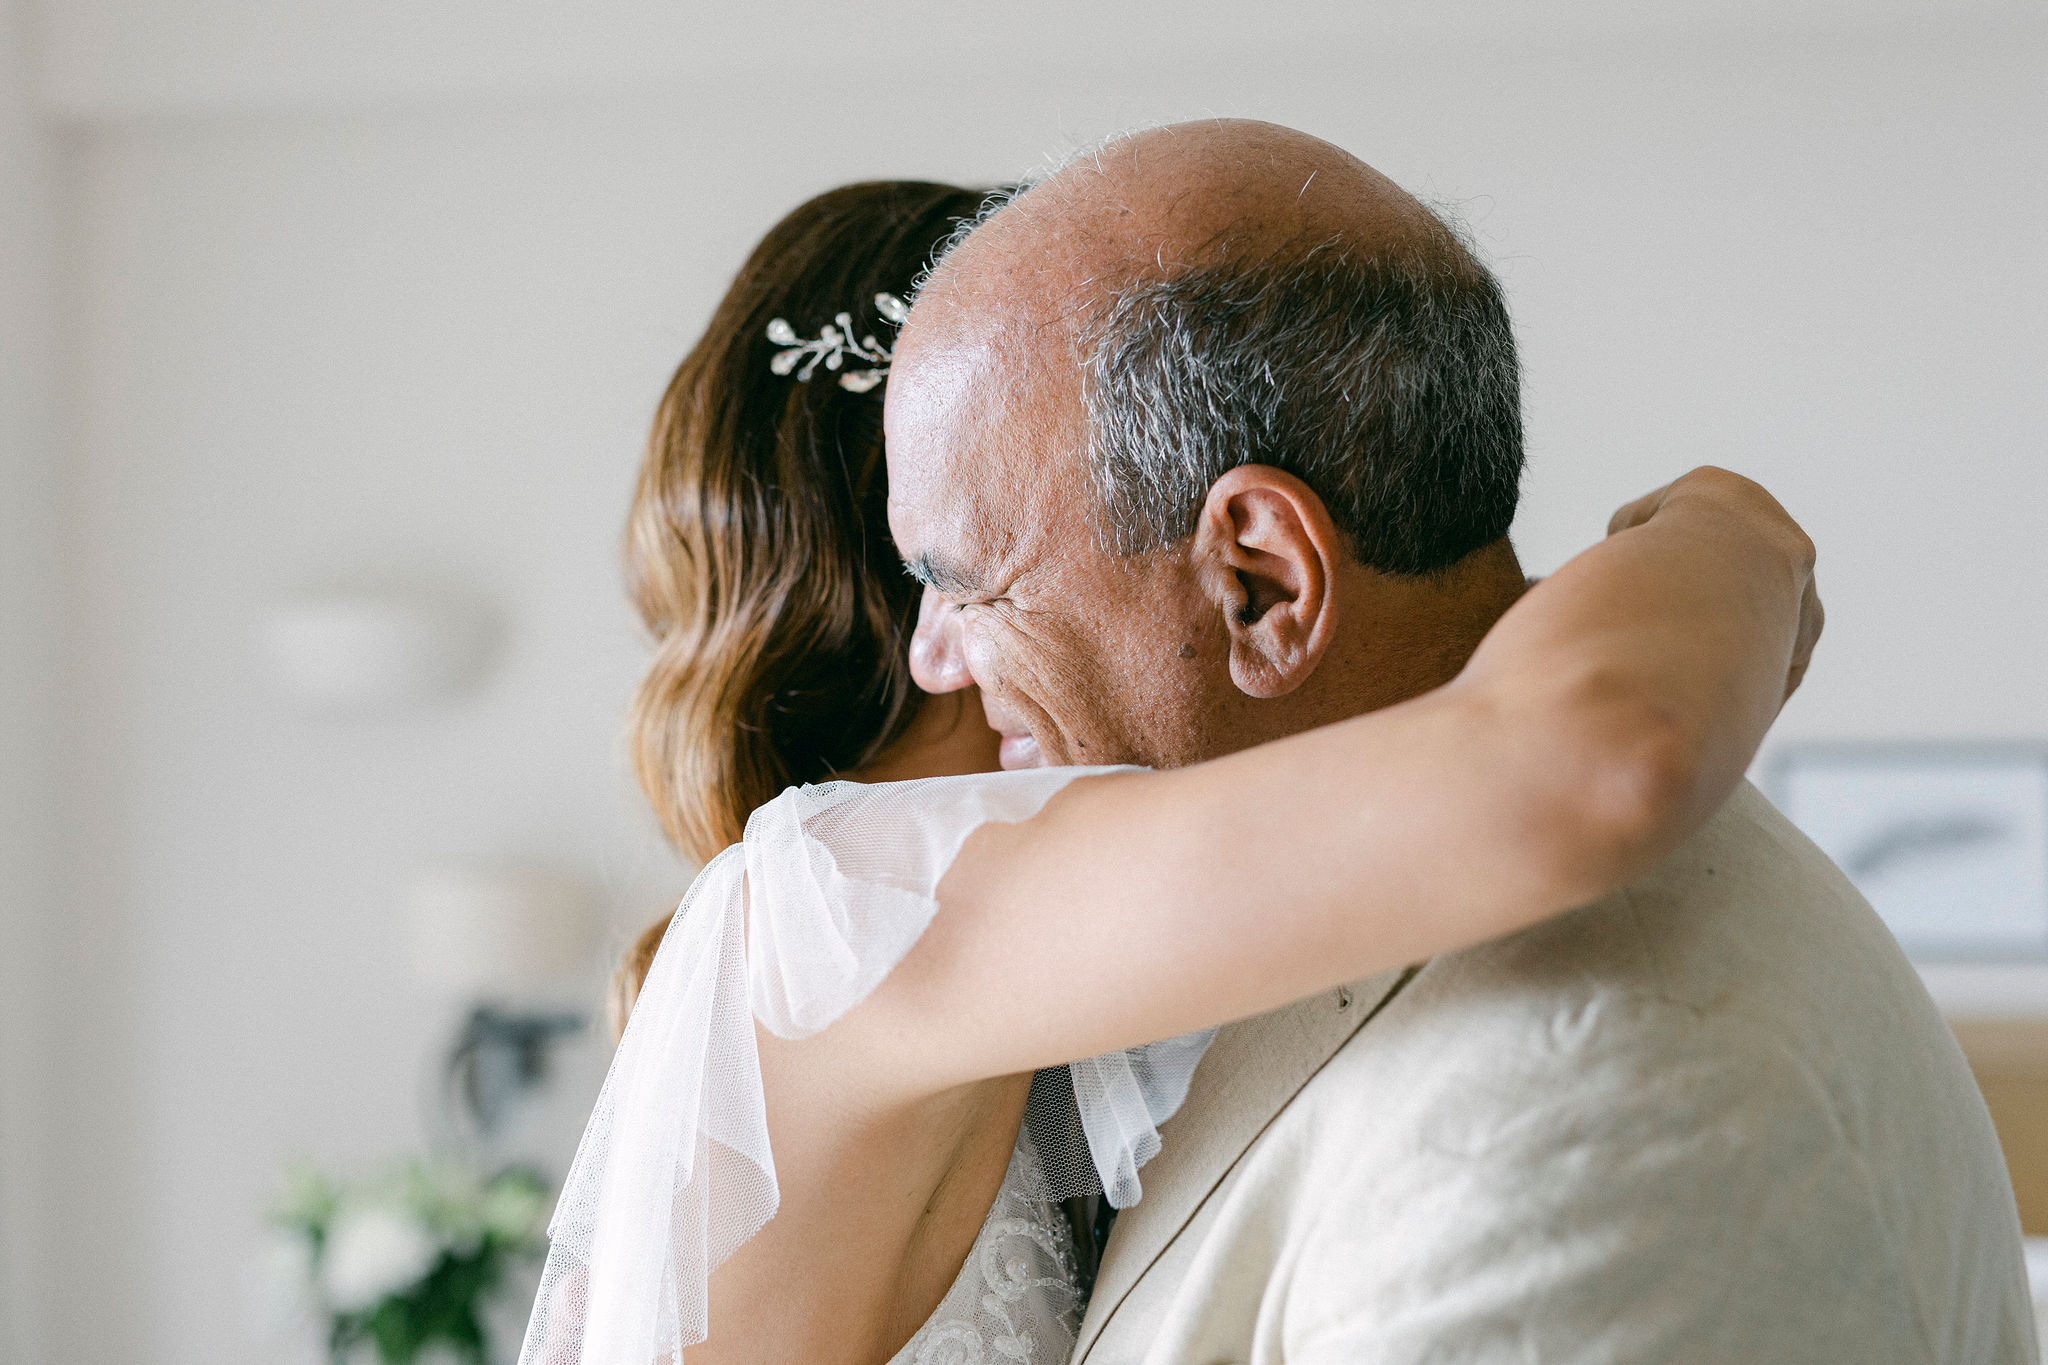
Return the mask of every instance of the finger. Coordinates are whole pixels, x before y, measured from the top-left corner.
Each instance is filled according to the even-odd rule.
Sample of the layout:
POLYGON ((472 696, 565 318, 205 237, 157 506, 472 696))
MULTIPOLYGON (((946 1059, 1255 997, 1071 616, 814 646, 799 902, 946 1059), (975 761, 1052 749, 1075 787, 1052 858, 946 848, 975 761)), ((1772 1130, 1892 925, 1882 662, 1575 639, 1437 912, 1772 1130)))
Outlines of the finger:
POLYGON ((1814 579, 1810 576, 1802 596, 1800 620, 1784 696, 1787 701, 1802 683, 1825 625, 1825 611, 1814 579))
POLYGON ((1667 484, 1622 506, 1610 518, 1607 534, 1611 536, 1647 521, 1662 503, 1671 486, 1667 484))

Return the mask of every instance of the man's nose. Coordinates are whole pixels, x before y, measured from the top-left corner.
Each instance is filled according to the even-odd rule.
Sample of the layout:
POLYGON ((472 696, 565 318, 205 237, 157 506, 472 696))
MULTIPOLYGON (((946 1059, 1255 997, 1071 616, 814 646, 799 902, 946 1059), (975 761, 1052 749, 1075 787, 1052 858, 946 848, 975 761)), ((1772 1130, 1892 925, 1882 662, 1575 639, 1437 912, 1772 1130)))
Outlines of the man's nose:
POLYGON ((933 588, 927 587, 923 593, 918 622, 911 641, 909 654, 912 678, 926 693, 939 694, 960 690, 972 684, 961 639, 961 614, 958 608, 944 602, 933 588))

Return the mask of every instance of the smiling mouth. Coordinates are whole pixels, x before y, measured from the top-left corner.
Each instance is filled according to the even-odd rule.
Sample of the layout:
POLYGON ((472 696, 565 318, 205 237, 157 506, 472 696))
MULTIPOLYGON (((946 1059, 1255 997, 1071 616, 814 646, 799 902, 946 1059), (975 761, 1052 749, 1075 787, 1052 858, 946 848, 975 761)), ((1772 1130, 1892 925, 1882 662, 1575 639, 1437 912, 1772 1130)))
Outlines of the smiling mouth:
POLYGON ((1047 766, 1037 740, 1029 734, 1014 735, 1005 733, 1001 738, 999 749, 999 760, 1003 770, 1018 770, 1047 766))
POLYGON ((980 698, 985 721, 1000 736, 999 761, 1003 770, 1019 770, 1049 766, 1040 745, 1022 716, 1004 704, 985 687, 980 689, 980 698))

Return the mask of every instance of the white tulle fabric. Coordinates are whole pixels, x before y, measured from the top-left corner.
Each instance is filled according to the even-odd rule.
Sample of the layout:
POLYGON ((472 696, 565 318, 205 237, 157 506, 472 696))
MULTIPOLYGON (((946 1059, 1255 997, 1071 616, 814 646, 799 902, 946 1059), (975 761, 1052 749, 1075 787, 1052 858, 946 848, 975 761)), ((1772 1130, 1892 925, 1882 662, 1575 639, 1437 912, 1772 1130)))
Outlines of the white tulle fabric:
MULTIPOLYGON (((1027 820, 1069 781, 1100 769, 1062 768, 868 785, 840 782, 791 789, 754 813, 743 841, 713 860, 690 887, 650 969, 559 1199, 550 1230, 551 1245, 520 1365, 680 1365, 683 1349, 706 1339, 708 1275, 772 1217, 779 1201, 753 1022, 784 1038, 801 1038, 822 1030, 868 995, 919 938, 936 912, 935 889, 969 835, 982 824, 1027 820)), ((1179 1106, 1210 1031, 1074 1064, 1037 1078, 1023 1145, 1032 1148, 1036 1203, 1099 1190, 1119 1208, 1139 1198, 1138 1168, 1159 1150, 1158 1125, 1179 1106)))

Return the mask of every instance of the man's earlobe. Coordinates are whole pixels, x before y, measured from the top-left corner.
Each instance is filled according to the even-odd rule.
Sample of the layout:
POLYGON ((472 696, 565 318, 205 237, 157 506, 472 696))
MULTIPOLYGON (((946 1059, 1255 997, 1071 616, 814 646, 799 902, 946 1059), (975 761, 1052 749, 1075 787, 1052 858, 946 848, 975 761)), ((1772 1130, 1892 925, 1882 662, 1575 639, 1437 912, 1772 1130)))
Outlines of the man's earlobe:
POLYGON ((1293 692, 1313 673, 1334 634, 1336 610, 1334 589, 1342 545, 1321 499, 1296 478, 1269 466, 1234 468, 1212 485, 1198 521, 1196 551, 1207 589, 1225 622, 1232 680, 1246 695, 1269 700, 1293 692))

